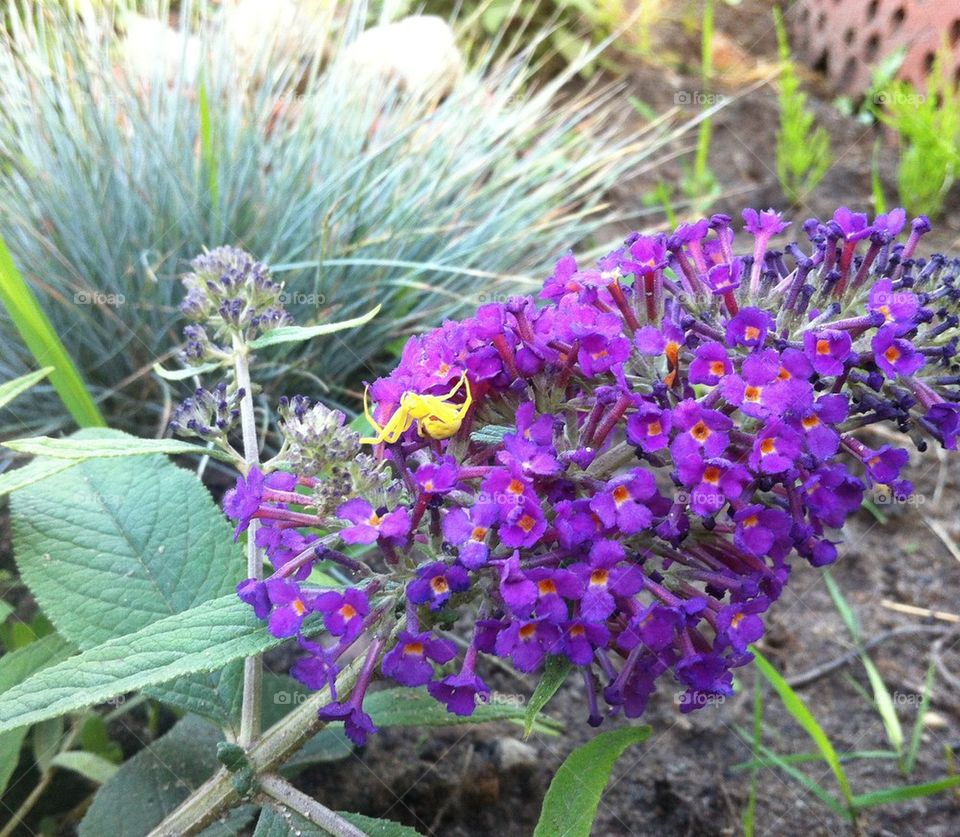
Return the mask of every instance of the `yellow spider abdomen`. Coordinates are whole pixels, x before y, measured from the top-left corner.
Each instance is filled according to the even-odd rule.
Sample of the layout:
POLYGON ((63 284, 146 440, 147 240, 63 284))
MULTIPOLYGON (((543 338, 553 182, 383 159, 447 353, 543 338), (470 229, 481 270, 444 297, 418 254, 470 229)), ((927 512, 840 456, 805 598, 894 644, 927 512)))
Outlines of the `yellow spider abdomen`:
POLYGON ((375 436, 360 438, 361 444, 394 443, 417 421, 419 435, 439 440, 450 438, 458 432, 472 403, 472 394, 465 371, 454 387, 444 395, 422 395, 409 391, 403 393, 398 408, 383 427, 375 421, 369 409, 366 390, 364 394, 364 408, 366 417, 376 432, 375 436), (458 404, 448 403, 461 389, 465 388, 465 400, 458 404))

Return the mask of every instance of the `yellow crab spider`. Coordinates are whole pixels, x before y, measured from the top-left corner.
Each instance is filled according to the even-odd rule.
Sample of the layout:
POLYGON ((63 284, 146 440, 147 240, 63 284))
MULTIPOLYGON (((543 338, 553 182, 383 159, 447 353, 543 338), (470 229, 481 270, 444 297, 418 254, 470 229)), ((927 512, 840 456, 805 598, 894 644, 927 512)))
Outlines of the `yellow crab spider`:
POLYGON ((457 433, 472 403, 471 387, 464 372, 455 386, 445 396, 422 395, 407 390, 402 394, 398 408, 383 427, 377 423, 370 412, 366 389, 364 395, 364 411, 367 419, 376 432, 376 436, 360 438, 360 443, 375 445, 384 442, 392 444, 417 421, 419 435, 439 440, 448 438, 457 433), (465 388, 465 400, 459 404, 448 403, 461 389, 465 388))

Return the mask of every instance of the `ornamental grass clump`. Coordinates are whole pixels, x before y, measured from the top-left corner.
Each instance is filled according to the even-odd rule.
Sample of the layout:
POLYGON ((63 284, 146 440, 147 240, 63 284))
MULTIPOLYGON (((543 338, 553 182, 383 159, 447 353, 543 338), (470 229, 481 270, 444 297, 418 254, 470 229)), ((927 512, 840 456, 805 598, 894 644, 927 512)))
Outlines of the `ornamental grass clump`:
MULTIPOLYGON (((597 85, 568 96, 563 85, 593 54, 575 60, 566 76, 539 83, 533 45, 509 60, 486 52, 446 87, 410 92, 372 68, 360 75, 349 54, 373 15, 364 0, 323 6, 335 15, 317 28, 304 5, 280 32, 275 25, 298 4, 280 4, 252 27, 258 39, 236 44, 230 24, 234 3, 137 3, 85 4, 82 16, 67 4, 20 4, 0 26, 0 233, 111 424, 141 433, 148 423, 161 429, 166 385, 151 374, 151 365, 177 337, 178 274, 202 247, 232 242, 270 262, 287 286, 286 306, 302 325, 346 319, 383 302, 392 315, 353 335, 348 349, 331 336, 263 353, 257 409, 267 410, 296 376, 298 387, 346 401, 359 375, 390 360, 383 347, 476 307, 478 282, 489 296, 513 294, 546 268, 550 254, 591 236, 619 217, 604 200, 609 189, 666 157, 683 127, 663 119, 639 132, 630 128, 616 89, 597 85), (126 7, 146 8, 144 19, 126 14, 126 7), (292 37, 301 48, 292 54, 285 46, 292 37)), ((6 312, 0 310, 0 380, 18 376, 34 366, 6 312)), ((33 391, 21 403, 33 430, 64 423, 44 392, 33 391)), ((416 55, 415 67, 431 69, 428 55, 416 55)), ((22 433, 19 419, 5 429, 22 433)))
POLYGON ((908 496, 913 486, 901 475, 909 452, 896 444, 869 445, 856 431, 879 422, 894 426, 923 449, 928 438, 955 449, 960 411, 956 364, 960 260, 915 255, 929 222, 920 216, 907 229, 902 209, 872 219, 841 207, 828 222, 804 222, 804 244, 770 245, 790 227, 777 212, 745 210, 739 242, 727 215, 682 225, 672 235, 633 236, 589 268, 568 253, 558 261, 539 294, 481 306, 474 315, 410 339, 395 370, 369 385, 369 432, 361 438, 337 411, 298 397, 283 403, 283 447, 272 461, 249 471, 224 500, 238 536, 251 526, 273 569, 268 578, 250 577, 237 590, 276 637, 296 637, 304 653, 291 673, 310 688, 331 690, 321 718, 344 721, 348 735, 360 745, 375 728, 363 705, 367 687, 378 673, 407 687, 423 686, 452 713, 469 716, 490 691, 478 663, 484 654, 500 657, 522 672, 538 671, 550 657, 580 671, 591 726, 611 715, 640 716, 661 681, 678 684, 680 711, 690 712, 733 694, 733 671, 751 661, 750 645, 764 635, 764 614, 782 593, 796 558, 818 567, 835 562, 840 531, 871 488, 908 496), (338 568, 352 583, 330 590, 309 581, 316 567, 338 568), (352 690, 337 690, 338 672, 359 654, 366 657, 352 690), (460 659, 450 630, 471 638, 460 659))

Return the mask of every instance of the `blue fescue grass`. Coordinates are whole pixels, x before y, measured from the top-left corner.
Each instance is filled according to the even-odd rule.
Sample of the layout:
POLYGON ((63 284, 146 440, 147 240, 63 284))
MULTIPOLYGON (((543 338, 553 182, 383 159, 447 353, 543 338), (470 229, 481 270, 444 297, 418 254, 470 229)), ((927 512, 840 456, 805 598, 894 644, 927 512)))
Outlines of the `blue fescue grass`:
MULTIPOLYGON (((525 53, 505 61, 494 48, 439 102, 428 105, 389 86, 357 83, 336 57, 368 19, 364 2, 350 0, 327 37, 327 59, 306 64, 277 55, 266 37, 252 78, 219 29, 200 27, 203 59, 197 68, 182 60, 171 74, 161 65, 145 83, 124 72, 111 31, 123 21, 83 21, 63 11, 13 10, 10 31, 0 37, 0 230, 60 337, 113 423, 149 432, 158 420, 143 405, 162 399, 162 386, 148 370, 177 340, 177 275, 202 247, 233 243, 276 265, 300 265, 283 270, 296 320, 306 325, 355 316, 381 302, 385 315, 344 341, 334 337, 268 354, 272 378, 286 377, 282 389, 318 392, 325 385, 341 400, 359 379, 373 375, 388 343, 477 304, 479 298, 532 289, 556 255, 619 220, 604 200, 609 187, 655 164, 683 129, 663 120, 642 134, 624 128, 628 110, 617 88, 593 86, 571 94, 566 86, 577 68, 537 88, 531 58, 542 35, 533 35, 525 53)), ((0 320, 0 379, 14 377, 30 366, 8 320, 0 320)), ((57 411, 37 400, 38 429, 55 424, 57 411)), ((202 20, 206 10, 197 3, 182 3, 180 20, 202 20)), ((151 14, 165 21, 169 10, 163 2, 151 14)))

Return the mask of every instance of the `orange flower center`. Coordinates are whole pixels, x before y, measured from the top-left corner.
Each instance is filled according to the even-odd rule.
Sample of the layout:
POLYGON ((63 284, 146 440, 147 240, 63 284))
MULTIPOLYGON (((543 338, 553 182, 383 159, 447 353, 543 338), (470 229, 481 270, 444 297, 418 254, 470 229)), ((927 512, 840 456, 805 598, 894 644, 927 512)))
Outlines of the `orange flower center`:
POLYGON ((416 641, 412 642, 409 642, 404 645, 403 652, 406 655, 419 656, 423 656, 424 652, 424 646, 422 642, 416 641))
POLYGON ((483 541, 487 535, 488 529, 484 527, 478 527, 480 526, 474 528, 471 534, 471 540, 476 541, 483 541))
POLYGON ((508 492, 513 494, 518 495, 522 494, 524 490, 524 486, 522 482, 517 479, 513 479, 509 484, 507 488, 508 492))
POLYGON ((745 400, 752 402, 759 402, 762 394, 762 387, 754 386, 747 386, 745 390, 745 400))
POLYGON ((538 588, 540 595, 548 595, 557 593, 557 589, 555 583, 552 579, 546 578, 548 579, 543 579, 538 582, 538 588))
POLYGON ((756 515, 751 515, 742 522, 743 528, 751 528, 757 525, 759 521, 756 515))
POLYGON ((524 514, 518 522, 518 526, 526 533, 528 533, 536 526, 536 520, 532 516, 524 514))
POLYGON ((746 326, 744 332, 745 338, 749 340, 755 340, 759 338, 760 334, 760 329, 754 326, 746 326))
POLYGON ((626 486, 620 485, 613 490, 612 495, 614 501, 618 507, 630 499, 630 492, 626 486))
POLYGON ((662 435, 662 426, 661 421, 654 421, 650 422, 647 428, 647 435, 652 437, 653 436, 662 435))
POLYGON ((435 594, 440 595, 449 592, 449 585, 445 577, 441 576, 437 576, 430 580, 430 584, 431 588, 435 594))
POLYGON ((569 631, 570 637, 578 638, 584 636, 586 632, 584 625, 576 624, 571 627, 569 631))
POLYGON ((307 609, 304 603, 298 598, 293 600, 294 601, 290 604, 298 616, 303 616, 306 612, 307 609))
POLYGON ((708 466, 705 470, 703 476, 704 481, 714 485, 718 484, 721 474, 721 472, 719 468, 715 466, 708 466))
POLYGON ((890 345, 885 352, 884 355, 890 363, 894 363, 901 357, 901 353, 899 349, 895 346, 890 345))
POLYGON ((818 355, 830 355, 830 341, 826 339, 819 339, 816 344, 816 351, 818 355))
POLYGON ((705 442, 708 439, 712 432, 702 420, 701 420, 692 428, 690 432, 694 439, 701 443, 705 442))
POLYGON ((345 603, 339 608, 338 613, 347 621, 349 621, 358 615, 356 609, 348 603, 345 603))
POLYGON ((802 419, 802 425, 807 431, 819 425, 820 423, 819 417, 815 415, 811 415, 802 419))
POLYGON ((710 363, 709 369, 711 373, 715 376, 721 376, 725 374, 725 364, 721 361, 717 360, 710 363))
POLYGON ((521 640, 528 641, 533 638, 536 633, 536 624, 527 624, 520 628, 518 632, 519 637, 521 640))
POLYGON ((767 438, 762 441, 760 447, 761 452, 764 456, 770 454, 776 451, 776 440, 773 438, 767 438))
POLYGON ((591 574, 589 582, 591 586, 605 586, 607 583, 609 575, 608 571, 604 569, 596 569, 591 574))

